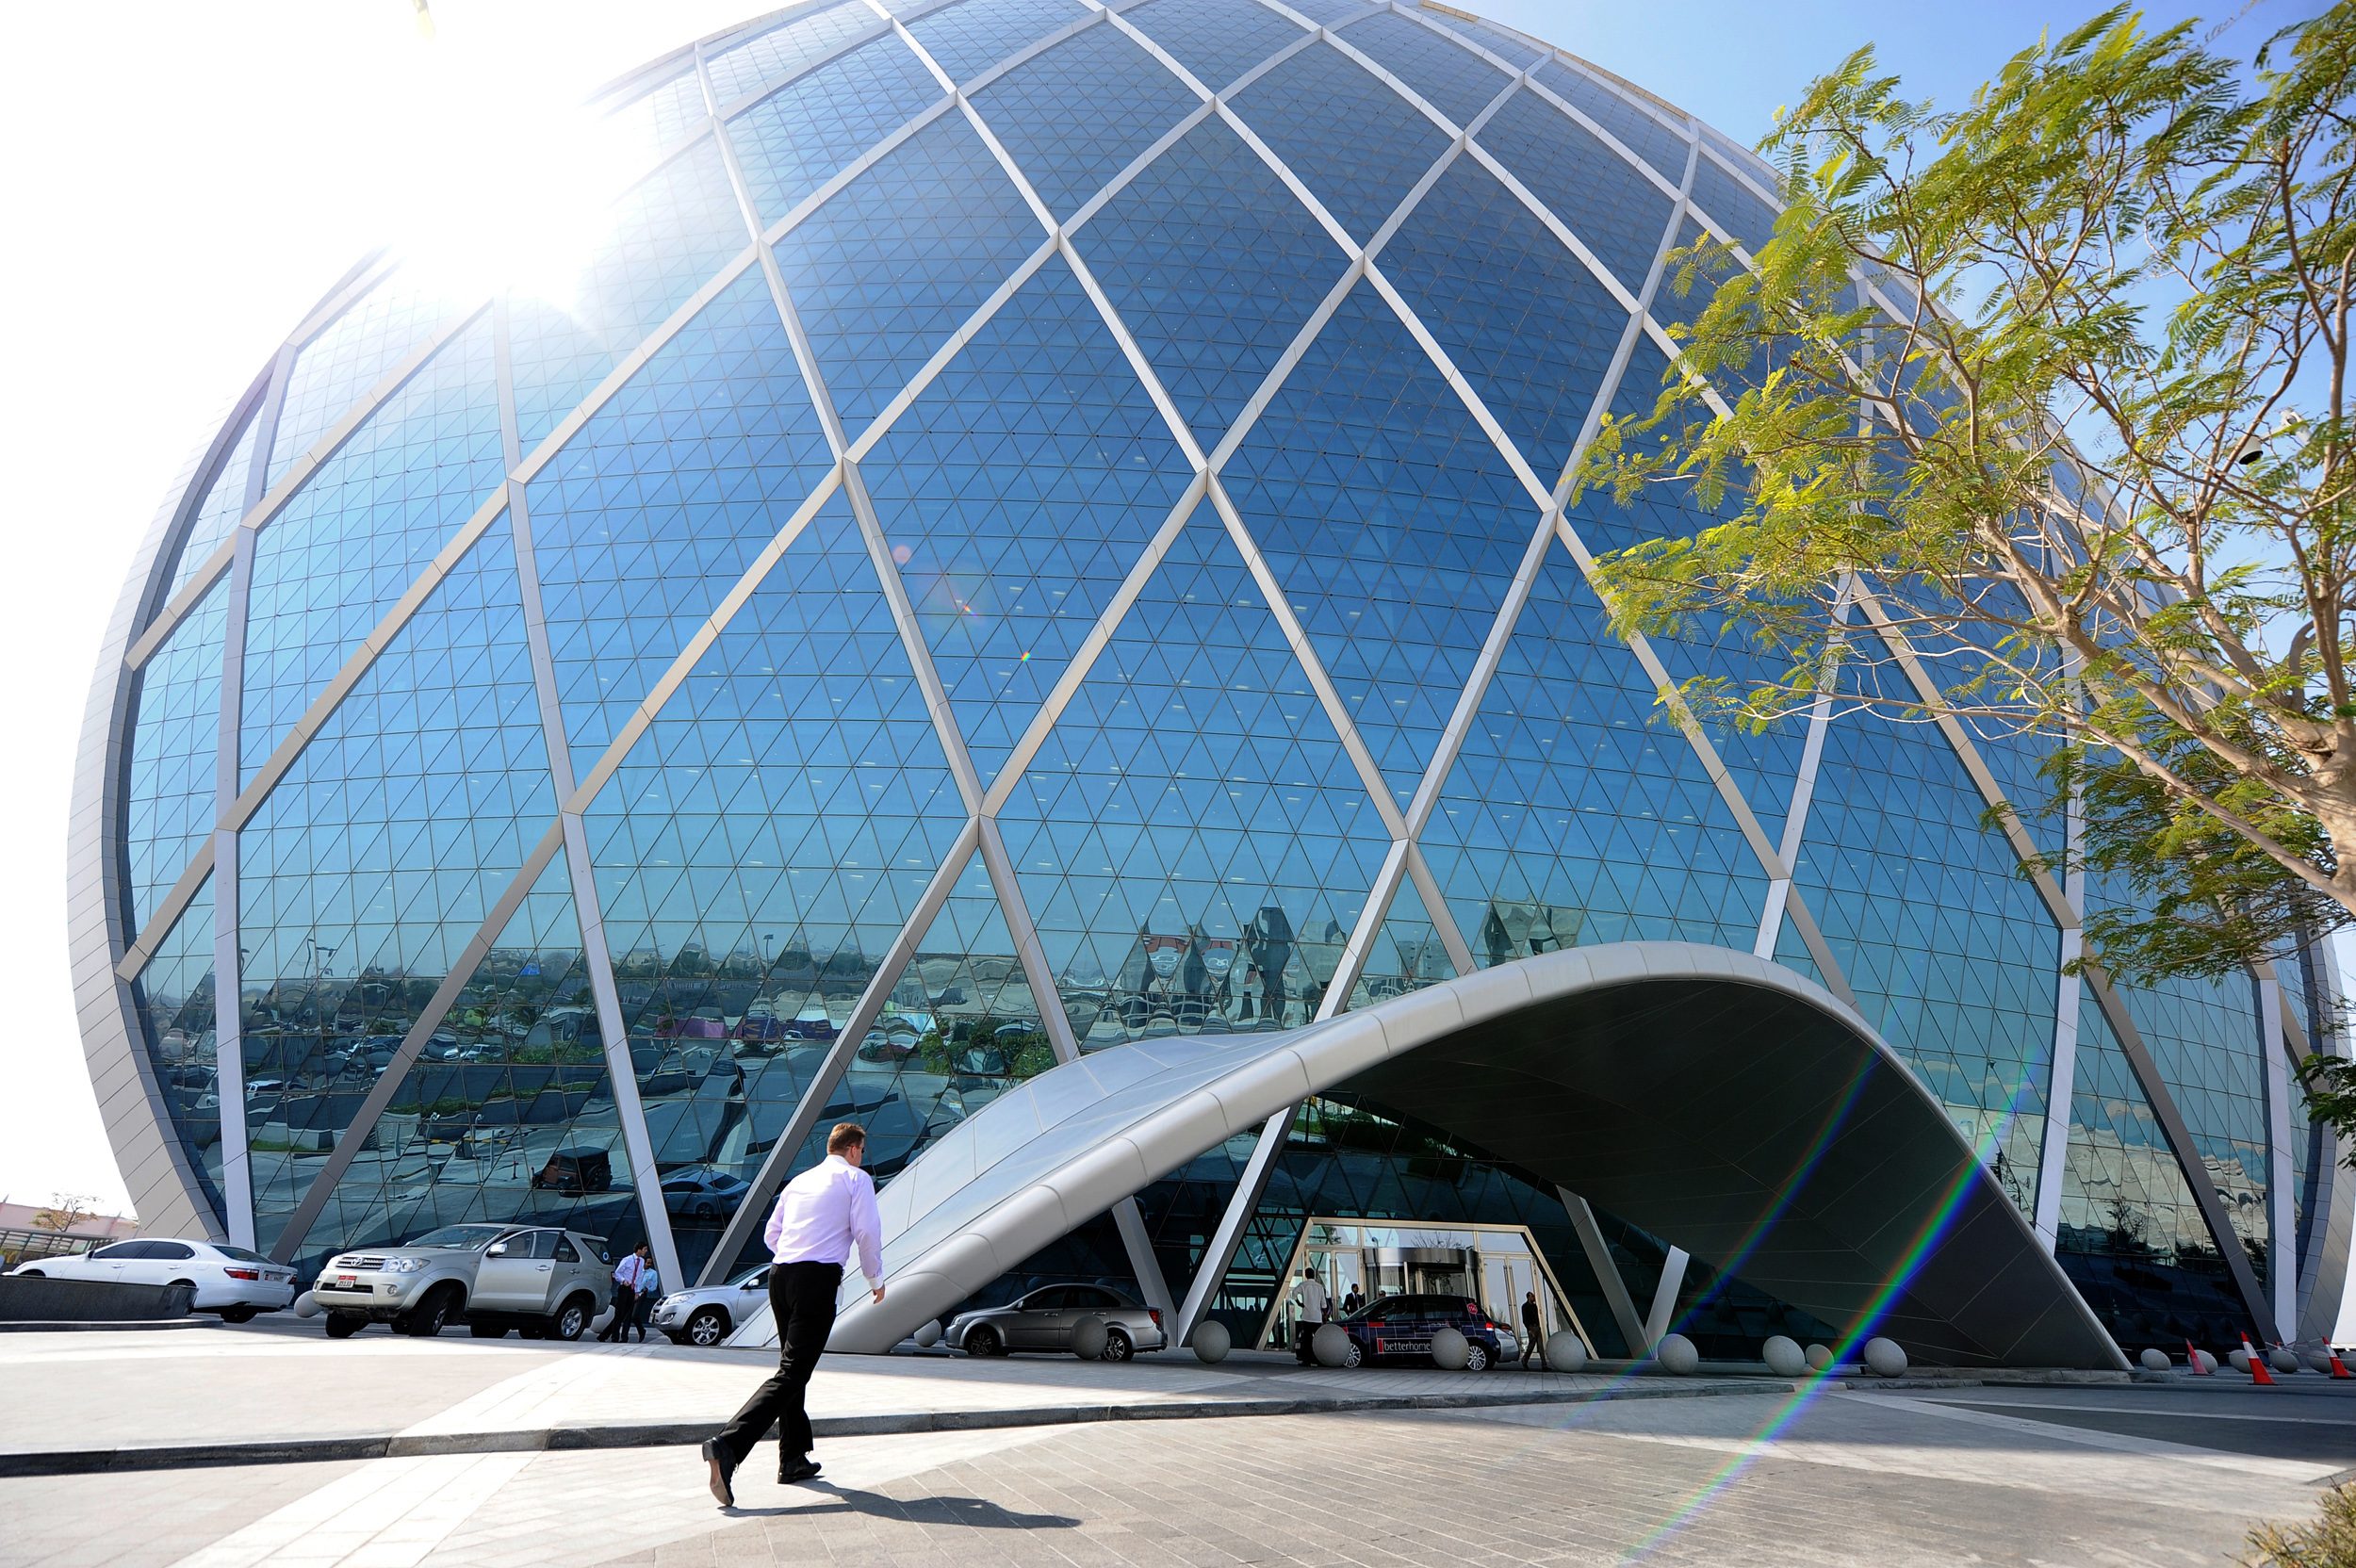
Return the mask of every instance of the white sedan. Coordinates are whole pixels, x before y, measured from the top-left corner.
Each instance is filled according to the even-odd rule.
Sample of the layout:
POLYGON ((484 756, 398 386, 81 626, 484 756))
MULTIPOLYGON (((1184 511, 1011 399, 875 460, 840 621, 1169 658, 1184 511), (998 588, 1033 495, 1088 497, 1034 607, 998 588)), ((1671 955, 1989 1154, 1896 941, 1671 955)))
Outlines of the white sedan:
POLYGON ((295 1296, 294 1270, 243 1248, 206 1241, 176 1238, 141 1238, 110 1244, 85 1253, 35 1259, 10 1271, 15 1275, 158 1285, 188 1283, 194 1287, 192 1306, 198 1311, 216 1312, 227 1322, 244 1323, 261 1312, 280 1311, 290 1305, 295 1296))

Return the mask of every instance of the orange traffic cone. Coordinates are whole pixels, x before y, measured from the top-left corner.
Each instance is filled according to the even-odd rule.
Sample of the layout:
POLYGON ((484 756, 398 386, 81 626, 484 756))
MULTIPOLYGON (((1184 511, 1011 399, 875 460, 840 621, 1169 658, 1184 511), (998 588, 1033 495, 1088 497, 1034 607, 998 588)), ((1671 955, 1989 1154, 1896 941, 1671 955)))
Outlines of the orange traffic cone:
POLYGON ((2241 1335, 2243 1346, 2247 1351, 2253 1385, 2274 1386, 2274 1380, 2267 1370, 2263 1353, 2250 1342, 2246 1332, 2241 1335))
POLYGON ((2324 1345, 2325 1350, 2331 1368, 2331 1376, 2336 1380, 2349 1380, 2351 1375, 2344 1364, 2335 1349, 2326 1341, 2324 1345))
POLYGON ((2201 1355, 2192 1345, 2190 1341, 2186 1339, 2187 1362, 2191 1372, 2197 1375, 2209 1375, 2208 1368, 2202 1364, 2201 1355))

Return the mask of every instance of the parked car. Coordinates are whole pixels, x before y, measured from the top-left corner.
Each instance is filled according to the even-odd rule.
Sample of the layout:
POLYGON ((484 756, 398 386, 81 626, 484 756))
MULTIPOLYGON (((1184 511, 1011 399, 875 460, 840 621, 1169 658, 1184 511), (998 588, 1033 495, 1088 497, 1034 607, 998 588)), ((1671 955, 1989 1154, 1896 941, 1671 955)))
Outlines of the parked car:
POLYGON ((1482 1371, 1516 1359, 1519 1343, 1510 1329, 1490 1319, 1479 1302, 1466 1297, 1435 1295, 1396 1295, 1379 1298, 1353 1314, 1336 1319, 1350 1339, 1344 1365, 1352 1367, 1386 1359, 1430 1359, 1432 1334, 1442 1326, 1452 1327, 1464 1333, 1468 1347, 1467 1371, 1482 1371))
POLYGON ((402 1246, 357 1250, 331 1258, 312 1288, 314 1298, 326 1312, 325 1331, 330 1338, 349 1338, 371 1322, 386 1322, 402 1333, 430 1338, 448 1324, 464 1319, 475 1337, 500 1337, 515 1328, 527 1338, 579 1339, 605 1298, 611 1266, 602 1239, 554 1228, 463 1223, 442 1228, 402 1246))
POLYGON ((532 1188, 576 1196, 607 1192, 613 1187, 611 1158, 607 1150, 593 1148, 571 1148, 553 1152, 531 1180, 532 1188))
POLYGON ((1042 1286, 1005 1306, 959 1314, 950 1321, 941 1342, 974 1357, 1001 1356, 1018 1350, 1071 1353, 1072 1330, 1081 1319, 1093 1315, 1104 1319, 1108 1330, 1104 1360, 1125 1363, 1135 1353, 1163 1349, 1167 1343, 1160 1311, 1137 1305, 1114 1291, 1098 1285, 1064 1285, 1042 1286))
POLYGON ((657 1302, 650 1321, 677 1345, 709 1347, 720 1344, 757 1309, 767 1303, 768 1265, 750 1269, 725 1284, 689 1289, 667 1294, 657 1302))
POLYGON ((106 1245, 85 1253, 50 1256, 24 1264, 9 1272, 16 1275, 159 1285, 185 1283, 193 1286, 192 1309, 219 1314, 226 1322, 244 1323, 260 1313, 285 1310, 293 1301, 295 1271, 246 1249, 202 1240, 175 1238, 139 1238, 106 1245))
POLYGON ((663 1176, 662 1182, 666 1211, 674 1215, 708 1219, 733 1210, 744 1192, 748 1184, 730 1172, 703 1168, 679 1169, 663 1176))

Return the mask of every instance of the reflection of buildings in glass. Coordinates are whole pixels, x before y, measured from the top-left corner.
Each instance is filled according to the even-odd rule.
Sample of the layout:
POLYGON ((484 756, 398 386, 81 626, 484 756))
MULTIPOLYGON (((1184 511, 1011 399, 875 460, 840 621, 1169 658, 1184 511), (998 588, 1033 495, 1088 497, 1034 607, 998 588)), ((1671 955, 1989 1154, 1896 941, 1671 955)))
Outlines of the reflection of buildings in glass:
POLYGON ((1531 902, 1491 899, 1480 922, 1478 942, 1486 963, 1491 965, 1576 945, 1584 916, 1581 910, 1531 902))

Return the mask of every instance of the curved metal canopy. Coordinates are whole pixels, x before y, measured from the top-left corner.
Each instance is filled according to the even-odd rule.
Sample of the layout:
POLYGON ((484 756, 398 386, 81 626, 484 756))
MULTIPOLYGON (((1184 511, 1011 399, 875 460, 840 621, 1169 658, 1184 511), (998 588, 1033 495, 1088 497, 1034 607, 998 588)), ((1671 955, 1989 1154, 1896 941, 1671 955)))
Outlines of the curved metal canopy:
MULTIPOLYGON (((1927 1364, 2124 1368, 2125 1360, 1940 1107, 1862 1019, 1808 979, 1745 954, 1694 944, 1642 942, 1561 952, 1494 968, 1291 1032, 1148 1040, 1097 1052, 1015 1087, 936 1143, 883 1190, 888 1300, 878 1307, 849 1281, 832 1348, 878 1353, 1117 1201, 1307 1096, 1338 1089, 1404 1108, 1454 1140, 1575 1193, 1845 1331, 1872 1322, 1927 1364)), ((744 1344, 770 1331, 764 1317, 738 1334, 744 1344)))

